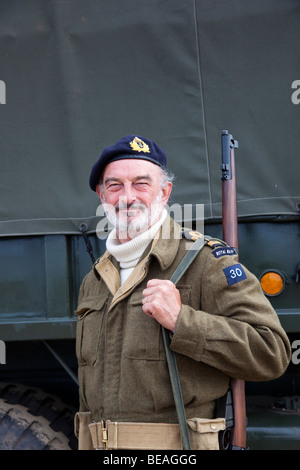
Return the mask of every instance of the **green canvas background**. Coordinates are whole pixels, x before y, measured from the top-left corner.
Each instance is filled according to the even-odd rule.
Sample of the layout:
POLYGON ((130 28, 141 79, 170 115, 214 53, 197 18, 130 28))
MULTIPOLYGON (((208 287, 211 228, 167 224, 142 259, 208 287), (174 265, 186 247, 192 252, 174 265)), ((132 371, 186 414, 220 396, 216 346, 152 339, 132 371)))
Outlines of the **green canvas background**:
POLYGON ((154 139, 167 153, 169 167, 176 177, 171 203, 204 204, 206 221, 221 218, 221 131, 227 128, 239 142, 236 160, 238 182, 238 212, 240 217, 263 215, 300 215, 296 205, 300 200, 299 180, 300 168, 299 147, 300 106, 292 102, 292 82, 300 79, 299 58, 300 3, 295 0, 211 0, 54 0, 2 0, 0 4, 0 78, 6 84, 6 104, 0 104, 0 236, 13 236, 43 234, 77 234, 81 222, 88 223, 88 231, 93 232, 99 219, 96 214, 99 201, 88 185, 90 170, 103 148, 130 133, 154 139))

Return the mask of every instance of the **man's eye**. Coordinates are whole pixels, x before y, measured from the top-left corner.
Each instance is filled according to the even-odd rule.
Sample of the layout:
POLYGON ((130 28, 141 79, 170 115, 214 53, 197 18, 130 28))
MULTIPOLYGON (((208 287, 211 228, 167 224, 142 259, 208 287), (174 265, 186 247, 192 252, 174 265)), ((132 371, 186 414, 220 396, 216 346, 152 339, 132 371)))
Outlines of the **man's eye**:
POLYGON ((118 190, 121 186, 121 185, 117 183, 112 183, 114 184, 110 184, 107 188, 109 190, 118 190))

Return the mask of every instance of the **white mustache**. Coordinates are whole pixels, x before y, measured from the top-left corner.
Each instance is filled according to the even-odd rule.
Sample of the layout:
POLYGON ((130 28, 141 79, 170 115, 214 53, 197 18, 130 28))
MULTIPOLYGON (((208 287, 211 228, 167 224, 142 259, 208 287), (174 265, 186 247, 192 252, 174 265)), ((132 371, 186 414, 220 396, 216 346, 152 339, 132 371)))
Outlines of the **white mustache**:
POLYGON ((116 211, 123 210, 144 210, 146 209, 146 205, 142 203, 134 203, 128 204, 124 202, 118 202, 114 207, 116 211))

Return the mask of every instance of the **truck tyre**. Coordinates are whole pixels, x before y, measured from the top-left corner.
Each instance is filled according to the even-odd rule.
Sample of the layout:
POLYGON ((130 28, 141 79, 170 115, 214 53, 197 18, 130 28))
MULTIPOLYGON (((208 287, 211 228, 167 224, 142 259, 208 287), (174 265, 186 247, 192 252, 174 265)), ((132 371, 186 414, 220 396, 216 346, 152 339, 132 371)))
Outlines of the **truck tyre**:
POLYGON ((75 449, 77 444, 73 429, 74 411, 68 407, 57 397, 50 395, 39 389, 18 384, 8 384, 0 383, 0 450, 70 450, 75 449))

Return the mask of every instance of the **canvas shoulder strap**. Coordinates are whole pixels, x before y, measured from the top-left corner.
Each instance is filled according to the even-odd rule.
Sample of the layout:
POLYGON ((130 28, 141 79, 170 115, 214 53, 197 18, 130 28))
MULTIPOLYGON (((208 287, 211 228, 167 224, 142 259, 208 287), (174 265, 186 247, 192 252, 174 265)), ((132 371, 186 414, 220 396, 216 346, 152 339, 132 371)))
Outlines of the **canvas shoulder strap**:
MULTIPOLYGON (((162 330, 164 343, 170 378, 174 399, 180 430, 183 448, 185 450, 190 450, 190 443, 187 423, 184 406, 178 372, 176 360, 174 352, 170 348, 170 332, 163 327, 162 330)), ((170 280, 176 285, 193 261, 197 256, 205 244, 207 244, 212 240, 210 237, 206 237, 198 232, 193 232, 194 238, 189 238, 185 235, 187 239, 195 240, 185 256, 174 272, 170 280)))

